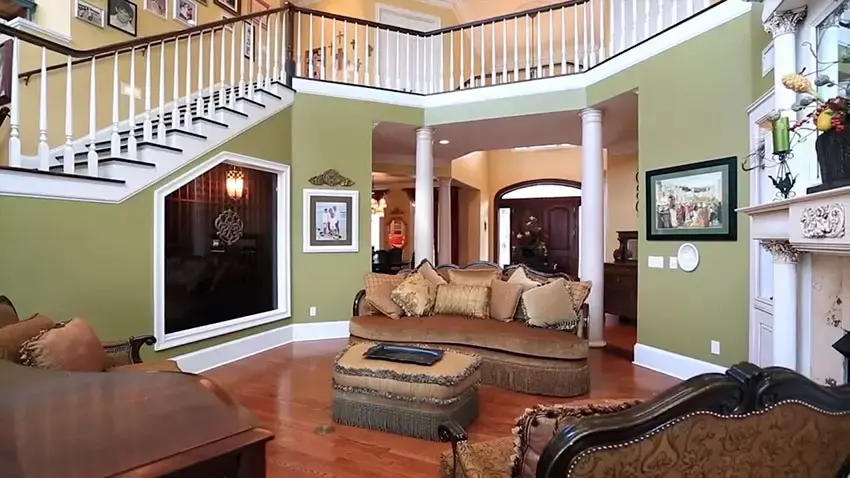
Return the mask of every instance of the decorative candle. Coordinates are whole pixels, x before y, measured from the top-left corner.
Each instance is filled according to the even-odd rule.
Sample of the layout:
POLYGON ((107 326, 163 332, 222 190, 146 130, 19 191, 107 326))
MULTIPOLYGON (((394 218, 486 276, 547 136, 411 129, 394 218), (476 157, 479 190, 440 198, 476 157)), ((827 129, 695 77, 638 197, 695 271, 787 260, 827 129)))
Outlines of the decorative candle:
POLYGON ((773 148, 773 153, 785 153, 790 151, 790 142, 789 121, 788 117, 783 116, 771 122, 772 124, 773 148))

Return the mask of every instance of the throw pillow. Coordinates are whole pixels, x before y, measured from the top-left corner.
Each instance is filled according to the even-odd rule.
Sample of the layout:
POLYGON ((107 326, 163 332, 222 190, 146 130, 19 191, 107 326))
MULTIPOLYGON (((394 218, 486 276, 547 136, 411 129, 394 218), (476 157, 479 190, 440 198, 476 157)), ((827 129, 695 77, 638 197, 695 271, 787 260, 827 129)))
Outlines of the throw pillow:
POLYGON ((398 319, 403 315, 403 311, 391 298, 392 291, 405 279, 406 275, 394 275, 386 274, 368 273, 364 276, 365 288, 366 292, 365 299, 370 306, 382 314, 394 319, 398 319))
POLYGON ((35 314, 28 319, 0 328, 0 360, 6 360, 20 363, 20 350, 23 343, 46 329, 51 329, 55 324, 53 320, 41 314, 35 314))
POLYGON ((568 405, 538 405, 533 408, 526 409, 524 414, 516 420, 516 424, 512 431, 514 438, 514 450, 511 473, 511 477, 528 476, 536 476, 536 470, 541 454, 551 439, 569 425, 582 417, 609 414, 626 410, 639 403, 639 400, 616 399, 591 399, 572 403, 568 405))
POLYGON ((447 284, 447 281, 438 273, 430 262, 426 258, 419 266, 417 269, 417 272, 434 284, 439 285, 447 284))
POLYGON ((501 273, 499 269, 491 269, 448 269, 449 283, 459 285, 482 286, 489 287, 491 282, 495 279, 499 278, 501 273))
POLYGON ((36 367, 69 371, 96 372, 104 371, 108 363, 108 357, 100 341, 91 326, 81 319, 75 318, 70 321, 45 331, 25 342, 21 347, 21 356, 23 364, 36 367))
POLYGON ((488 318, 490 311, 490 295, 491 291, 489 287, 468 285, 447 284, 437 286, 437 290, 434 308, 434 315, 453 315, 477 318, 488 318))
POLYGON ((571 326, 577 323, 578 318, 574 308, 570 291, 567 287, 567 280, 560 278, 547 284, 528 290, 522 294, 524 308, 527 315, 527 324, 536 327, 554 327, 561 328, 565 326, 571 326))
MULTIPOLYGON (((537 287, 542 284, 528 277, 523 267, 518 267, 510 276, 507 281, 507 283, 521 285, 523 292, 537 287)), ((523 299, 521 298, 514 317, 515 320, 526 321, 527 317, 524 306, 523 299)))
POLYGON ((432 312, 436 296, 436 286, 419 273, 414 273, 403 280, 401 284, 392 291, 391 295, 393 302, 401 308, 407 316, 416 317, 420 317, 428 315, 432 312))
POLYGON ((581 316, 581 308, 589 296, 592 288, 592 281, 566 281, 566 285, 572 297, 573 307, 577 316, 581 316))
POLYGON ((497 279, 492 281, 491 285, 490 306, 490 318, 505 322, 509 322, 513 320, 516 314, 522 294, 524 288, 519 284, 513 284, 497 279))

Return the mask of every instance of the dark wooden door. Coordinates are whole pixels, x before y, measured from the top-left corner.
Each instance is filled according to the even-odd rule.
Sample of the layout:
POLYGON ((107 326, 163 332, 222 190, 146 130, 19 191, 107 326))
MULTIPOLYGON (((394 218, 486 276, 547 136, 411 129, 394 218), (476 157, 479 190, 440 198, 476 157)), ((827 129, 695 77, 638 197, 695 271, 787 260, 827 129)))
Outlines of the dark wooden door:
MULTIPOLYGON (((579 215, 580 197, 565 197, 561 198, 542 198, 499 200, 497 205, 496 212, 500 208, 511 208, 511 237, 513 254, 512 263, 524 262, 519 253, 517 246, 516 236, 524 231, 526 223, 531 216, 536 217, 540 226, 547 238, 546 243, 548 253, 546 271, 555 272, 564 272, 574 277, 578 277, 579 239, 579 215)), ((498 231, 498 227, 493 228, 498 231)))

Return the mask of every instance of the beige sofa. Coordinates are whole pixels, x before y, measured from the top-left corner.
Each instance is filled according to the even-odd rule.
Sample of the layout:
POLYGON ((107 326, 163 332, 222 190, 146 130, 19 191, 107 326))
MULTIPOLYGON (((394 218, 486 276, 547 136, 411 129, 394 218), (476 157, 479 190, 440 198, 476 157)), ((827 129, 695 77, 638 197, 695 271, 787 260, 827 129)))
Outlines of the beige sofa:
MULTIPOLYGON (((582 336, 587 318, 587 304, 582 305, 580 319, 575 330, 562 330, 530 327, 519 321, 504 322, 447 315, 435 315, 418 318, 405 317, 395 320, 371 310, 367 303, 365 290, 361 290, 355 298, 350 326, 350 342, 362 341, 417 345, 475 353, 482 357, 481 374, 482 383, 530 394, 569 397, 585 394, 589 391, 588 348, 586 340, 582 336)), ((477 262, 461 268, 453 265, 438 266, 435 270, 442 275, 452 269, 499 269, 502 280, 506 280, 521 267, 528 277, 543 283, 562 277, 573 280, 564 274, 549 274, 538 272, 521 265, 507 267, 503 271, 498 265, 488 262, 477 262)))

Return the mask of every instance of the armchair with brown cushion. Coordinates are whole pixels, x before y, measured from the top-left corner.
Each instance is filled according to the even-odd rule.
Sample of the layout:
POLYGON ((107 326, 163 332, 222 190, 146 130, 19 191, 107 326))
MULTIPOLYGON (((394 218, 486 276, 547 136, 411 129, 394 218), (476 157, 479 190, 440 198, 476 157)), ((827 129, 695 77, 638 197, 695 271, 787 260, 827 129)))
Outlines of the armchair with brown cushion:
POLYGON ((846 477, 850 475, 850 386, 823 387, 793 371, 779 367, 761 368, 749 363, 741 363, 722 373, 703 374, 688 380, 642 403, 629 402, 597 404, 599 410, 593 412, 588 404, 581 405, 576 415, 576 405, 530 409, 519 420, 510 437, 477 444, 468 444, 465 432, 455 424, 447 423, 440 427, 441 438, 452 443, 453 452, 444 453, 442 460, 443 475, 454 477, 576 478, 621 476, 625 477, 676 478, 687 476, 709 476, 793 478, 846 477))

